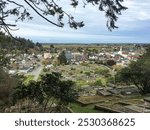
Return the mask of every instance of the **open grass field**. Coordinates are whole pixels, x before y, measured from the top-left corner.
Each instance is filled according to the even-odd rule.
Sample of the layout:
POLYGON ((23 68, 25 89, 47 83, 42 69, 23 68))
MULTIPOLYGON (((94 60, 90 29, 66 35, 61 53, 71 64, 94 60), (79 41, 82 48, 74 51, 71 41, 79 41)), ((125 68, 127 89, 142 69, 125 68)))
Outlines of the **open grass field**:
POLYGON ((65 44, 60 43, 62 44, 43 44, 42 43, 43 47, 45 47, 49 48, 51 46, 49 45, 53 45, 58 48, 76 48, 80 47, 85 48, 96 48, 107 47, 105 48, 109 47, 108 48, 113 46, 114 47, 124 46, 128 47, 132 47, 135 45, 131 44, 116 44, 110 43, 112 44, 108 43, 109 44, 106 43, 102 44, 104 43, 98 44, 99 43, 95 44, 79 44, 75 43, 65 44))
POLYGON ((29 84, 30 81, 34 80, 34 76, 33 75, 29 75, 25 77, 24 82, 25 85, 29 84))
MULTIPOLYGON (((99 45, 93 44, 95 45, 89 44, 53 44, 55 47, 60 48, 80 48, 78 47, 85 48, 94 48, 98 47, 101 48, 103 46, 107 46, 105 45, 99 45)), ((48 44, 43 44, 43 47, 49 48, 51 46, 48 44)))
POLYGON ((101 113, 103 112, 95 109, 93 108, 96 107, 92 104, 84 106, 79 105, 81 104, 76 103, 72 103, 70 106, 71 109, 76 113, 101 113))
POLYGON ((103 86, 106 86, 107 78, 105 76, 106 72, 105 74, 102 72, 107 70, 107 73, 110 73, 108 68, 102 65, 92 64, 88 64, 84 65, 80 64, 78 65, 61 65, 54 67, 53 67, 48 71, 51 72, 56 71, 61 73, 62 75, 65 79, 69 79, 75 81, 77 86, 81 87, 82 86, 93 85, 97 80, 101 80, 103 86))

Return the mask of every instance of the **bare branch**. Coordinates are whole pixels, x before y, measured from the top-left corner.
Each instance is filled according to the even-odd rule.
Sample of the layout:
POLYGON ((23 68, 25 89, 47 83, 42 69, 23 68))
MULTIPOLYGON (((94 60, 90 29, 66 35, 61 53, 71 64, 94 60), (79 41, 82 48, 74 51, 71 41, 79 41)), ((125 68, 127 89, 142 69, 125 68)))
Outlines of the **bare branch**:
POLYGON ((23 7, 24 9, 24 6, 15 2, 16 1, 7 0, 7 1, 16 5, 20 7, 23 7))
POLYGON ((44 19, 50 23, 58 27, 64 27, 61 25, 59 25, 51 21, 38 12, 27 0, 24 0, 34 11, 44 19))

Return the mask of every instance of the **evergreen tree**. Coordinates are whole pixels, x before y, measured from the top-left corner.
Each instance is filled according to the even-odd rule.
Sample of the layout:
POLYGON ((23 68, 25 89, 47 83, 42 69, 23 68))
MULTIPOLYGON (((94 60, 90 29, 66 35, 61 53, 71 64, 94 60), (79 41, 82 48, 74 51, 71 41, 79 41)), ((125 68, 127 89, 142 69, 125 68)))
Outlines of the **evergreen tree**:
POLYGON ((59 64, 67 64, 67 60, 65 55, 65 51, 62 51, 59 55, 58 60, 59 64))
POLYGON ((138 89, 140 90, 141 94, 145 94, 150 93, 150 47, 148 47, 146 52, 139 60, 131 62, 131 64, 127 67, 124 68, 116 74, 116 79, 120 82, 122 81, 127 83, 131 83, 137 86, 138 89))

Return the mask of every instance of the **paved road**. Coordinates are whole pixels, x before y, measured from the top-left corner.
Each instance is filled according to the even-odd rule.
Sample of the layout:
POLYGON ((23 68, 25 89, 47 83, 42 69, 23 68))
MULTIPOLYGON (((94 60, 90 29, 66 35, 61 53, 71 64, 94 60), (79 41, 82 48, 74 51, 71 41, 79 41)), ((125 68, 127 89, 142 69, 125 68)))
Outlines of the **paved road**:
POLYGON ((37 81, 39 76, 41 73, 43 69, 43 65, 40 65, 40 66, 36 68, 31 72, 30 72, 26 75, 33 75, 34 76, 34 80, 37 81))

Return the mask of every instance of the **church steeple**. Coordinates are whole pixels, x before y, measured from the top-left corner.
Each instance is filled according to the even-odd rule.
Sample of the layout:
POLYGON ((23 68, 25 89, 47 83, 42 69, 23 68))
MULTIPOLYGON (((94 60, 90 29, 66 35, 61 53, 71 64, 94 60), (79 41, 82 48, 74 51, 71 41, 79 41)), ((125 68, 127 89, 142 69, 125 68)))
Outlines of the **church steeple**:
POLYGON ((118 54, 122 54, 122 46, 121 46, 119 51, 118 54))

